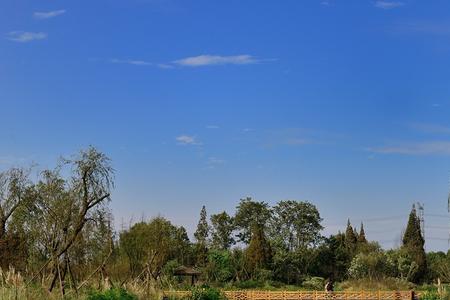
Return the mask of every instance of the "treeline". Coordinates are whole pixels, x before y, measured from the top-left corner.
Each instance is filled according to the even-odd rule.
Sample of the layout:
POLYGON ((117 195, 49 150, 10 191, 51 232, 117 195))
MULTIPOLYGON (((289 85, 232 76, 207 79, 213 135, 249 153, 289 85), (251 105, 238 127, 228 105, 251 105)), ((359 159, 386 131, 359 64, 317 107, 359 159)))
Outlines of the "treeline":
POLYGON ((165 287, 184 283, 173 273, 182 266, 190 267, 201 272, 200 281, 219 286, 255 287, 260 284, 275 286, 290 285, 302 285, 308 288, 322 288, 322 279, 342 280, 367 278, 377 280, 388 278, 415 283, 431 282, 438 278, 450 282, 450 256, 443 252, 425 254, 419 219, 413 206, 400 248, 385 251, 375 242, 368 241, 362 224, 356 229, 348 220, 347 231, 326 237, 322 235, 322 219, 317 208, 310 202, 286 200, 278 202, 273 208, 266 203, 247 198, 240 200, 233 215, 223 212, 208 217, 206 207, 202 207, 197 228, 192 242, 184 227, 176 226, 162 216, 137 223, 117 234, 112 227, 112 216, 108 208, 111 190, 114 186, 114 170, 108 157, 94 148, 89 148, 70 158, 61 160, 56 168, 33 174, 31 169, 13 168, 0 173, 0 266, 5 270, 12 267, 21 272, 28 282, 45 286, 49 290, 57 288, 63 293, 67 289, 76 290, 88 285, 99 287, 124 286, 131 283, 165 287))

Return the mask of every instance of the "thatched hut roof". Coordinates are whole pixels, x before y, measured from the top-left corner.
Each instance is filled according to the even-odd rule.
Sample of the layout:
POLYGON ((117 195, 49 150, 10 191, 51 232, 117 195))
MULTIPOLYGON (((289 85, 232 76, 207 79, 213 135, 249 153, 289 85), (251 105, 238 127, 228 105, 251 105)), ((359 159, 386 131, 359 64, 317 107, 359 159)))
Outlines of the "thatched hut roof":
POLYGON ((182 267, 179 267, 174 270, 174 275, 179 276, 196 276, 201 275, 201 272, 197 270, 192 267, 180 266, 182 267))

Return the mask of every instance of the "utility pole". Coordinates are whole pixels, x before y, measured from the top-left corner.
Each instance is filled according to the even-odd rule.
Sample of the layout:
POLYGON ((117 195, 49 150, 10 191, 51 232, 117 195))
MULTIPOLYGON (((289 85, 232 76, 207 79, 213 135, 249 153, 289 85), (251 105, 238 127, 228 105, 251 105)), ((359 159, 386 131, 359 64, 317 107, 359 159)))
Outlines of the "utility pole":
MULTIPOLYGON (((447 204, 448 206, 448 211, 450 214, 450 178, 449 180, 449 187, 448 200, 447 198, 448 202, 447 204)), ((449 232, 448 244, 450 247, 450 234, 449 232)))
POLYGON ((417 215, 420 222, 420 224, 422 236, 425 242, 425 228, 424 211, 424 204, 419 202, 416 203, 417 209, 417 215))

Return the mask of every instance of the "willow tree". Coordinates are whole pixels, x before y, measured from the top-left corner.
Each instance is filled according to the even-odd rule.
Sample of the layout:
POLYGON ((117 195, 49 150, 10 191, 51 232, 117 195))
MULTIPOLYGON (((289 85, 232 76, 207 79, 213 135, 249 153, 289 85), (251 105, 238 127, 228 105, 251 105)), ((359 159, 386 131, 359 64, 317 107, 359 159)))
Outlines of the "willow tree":
POLYGON ((41 173, 40 179, 34 187, 30 195, 33 199, 32 217, 29 222, 34 223, 30 227, 34 229, 34 235, 47 258, 53 278, 49 285, 50 292, 58 281, 63 294, 64 292, 63 283, 67 274, 71 274, 70 254, 77 244, 84 240, 83 236, 88 236, 92 232, 84 232, 88 222, 98 224, 106 221, 105 216, 106 204, 110 198, 110 192, 114 185, 113 181, 114 173, 110 159, 93 147, 89 147, 87 150, 83 150, 77 155, 69 159, 62 159, 55 170, 46 170, 41 173))
POLYGON ((21 168, 12 168, 6 171, 0 172, 0 241, 5 237, 8 223, 15 211, 24 203, 26 198, 25 196, 27 188, 30 186, 29 174, 29 170, 21 168))

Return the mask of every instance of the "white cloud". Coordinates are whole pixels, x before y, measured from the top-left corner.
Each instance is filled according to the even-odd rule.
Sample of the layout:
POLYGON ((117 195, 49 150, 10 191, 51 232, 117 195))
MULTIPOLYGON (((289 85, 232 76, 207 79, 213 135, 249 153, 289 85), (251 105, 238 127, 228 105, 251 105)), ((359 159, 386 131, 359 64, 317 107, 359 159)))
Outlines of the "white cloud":
POLYGON ((410 125, 413 129, 414 129, 421 132, 432 134, 443 134, 447 135, 450 134, 450 127, 440 125, 436 124, 418 123, 414 123, 410 125))
POLYGON ((211 165, 220 165, 225 163, 225 160, 219 158, 213 157, 209 157, 208 160, 208 164, 211 165))
POLYGON ((161 63, 160 63, 156 65, 158 66, 157 67, 161 68, 162 69, 172 69, 175 67, 169 64, 161 63))
POLYGON ((182 66, 197 67, 201 66, 220 65, 224 65, 228 64, 239 65, 252 64, 257 63, 262 61, 250 55, 223 56, 215 55, 200 55, 198 56, 189 57, 173 61, 174 64, 182 66))
POLYGON ((128 60, 112 59, 111 62, 114 63, 123 64, 127 64, 139 66, 149 66, 154 65, 151 63, 146 61, 140 60, 128 60))
POLYGON ((375 153, 390 154, 416 155, 450 155, 450 141, 432 141, 428 142, 406 143, 395 145, 380 147, 373 148, 369 148, 368 150, 375 153))
POLYGON ((34 12, 33 14, 34 18, 39 19, 47 19, 55 17, 63 14, 66 13, 66 10, 64 9, 60 10, 59 10, 44 12, 34 12))
POLYGON ((195 137, 193 136, 186 135, 183 135, 176 137, 176 141, 181 145, 201 145, 201 143, 197 141, 195 137))
POLYGON ((217 125, 207 125, 206 128, 209 129, 219 129, 219 126, 217 125))
POLYGON ((375 5, 375 7, 382 9, 392 9, 397 8, 403 6, 404 6, 404 4, 403 2, 393 1, 386 1, 378 0, 380 1, 376 1, 374 5, 375 5))
POLYGON ((13 31, 9 33, 7 38, 12 41, 26 43, 24 42, 29 42, 35 40, 42 40, 47 38, 47 33, 41 32, 31 32, 17 31, 13 31))

